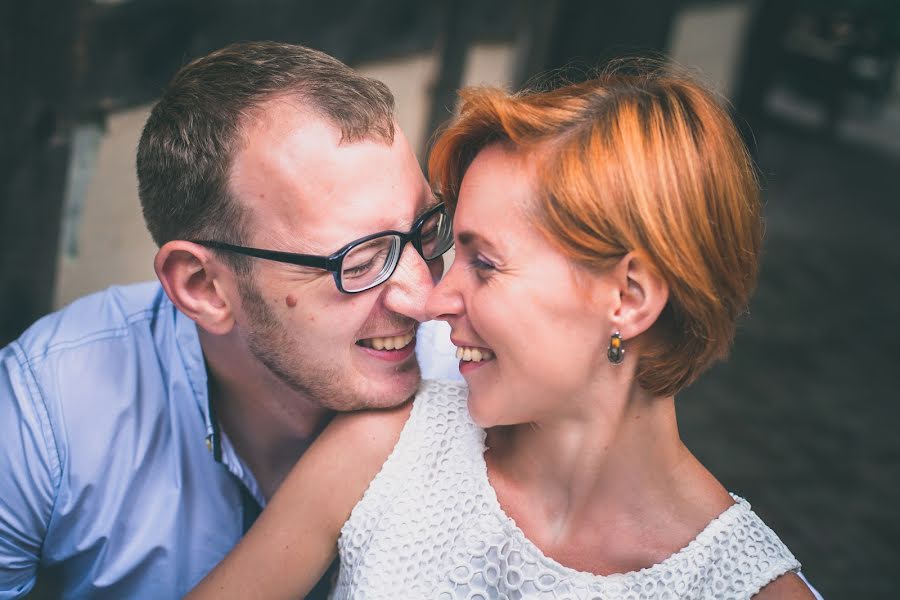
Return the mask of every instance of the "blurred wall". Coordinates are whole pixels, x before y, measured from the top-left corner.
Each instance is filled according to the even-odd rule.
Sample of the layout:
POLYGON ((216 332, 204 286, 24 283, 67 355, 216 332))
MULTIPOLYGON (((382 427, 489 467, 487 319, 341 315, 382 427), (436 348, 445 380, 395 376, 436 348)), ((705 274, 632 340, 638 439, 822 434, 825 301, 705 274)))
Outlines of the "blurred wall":
MULTIPOLYGON (((137 196, 134 156, 141 129, 149 113, 150 104, 112 112, 101 130, 93 123, 84 124, 86 140, 77 158, 71 163, 53 306, 59 307, 82 295, 112 285, 155 278, 152 266, 155 247, 144 227, 137 196)), ((744 2, 727 2, 720 4, 683 9, 678 15, 673 26, 671 60, 701 71, 710 82, 726 94, 733 80, 742 31, 747 19, 748 7, 744 2)), ((430 133, 427 128, 432 90, 439 70, 439 47, 376 61, 363 60, 356 66, 362 71, 385 82, 396 95, 398 121, 415 149, 426 146, 430 133)), ((487 84, 509 86, 513 84, 516 56, 515 40, 476 43, 466 50, 462 85, 487 84)))

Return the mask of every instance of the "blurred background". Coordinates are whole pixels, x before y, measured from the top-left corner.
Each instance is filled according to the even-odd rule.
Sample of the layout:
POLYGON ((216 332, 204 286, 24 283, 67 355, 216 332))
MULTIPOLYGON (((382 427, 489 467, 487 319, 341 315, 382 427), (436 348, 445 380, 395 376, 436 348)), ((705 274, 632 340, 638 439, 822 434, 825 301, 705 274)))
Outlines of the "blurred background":
POLYGON ((140 130, 158 93, 181 64, 235 40, 270 39, 303 43, 321 49, 386 82, 396 94, 399 122, 423 159, 434 128, 452 114, 459 86, 483 83, 517 88, 536 74, 563 67, 575 79, 616 56, 657 55, 690 68, 728 97, 761 172, 767 227, 761 282, 730 359, 680 396, 677 405, 685 442, 730 490, 745 497, 797 555, 808 577, 827 598, 897 598, 900 587, 900 462, 898 373, 900 354, 900 92, 900 0, 634 0, 330 0, 7 0, 0 11, 0 345, 12 340, 34 320, 77 297, 113 284, 151 279, 155 248, 144 227, 137 198, 134 157, 140 130))

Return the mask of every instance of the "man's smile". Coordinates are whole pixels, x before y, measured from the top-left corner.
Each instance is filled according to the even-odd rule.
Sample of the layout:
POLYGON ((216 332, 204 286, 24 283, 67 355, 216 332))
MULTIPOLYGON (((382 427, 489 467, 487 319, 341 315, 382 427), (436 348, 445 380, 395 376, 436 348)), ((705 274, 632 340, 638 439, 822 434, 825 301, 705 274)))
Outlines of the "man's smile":
POLYGON ((414 331, 409 333, 390 336, 366 338, 357 341, 356 343, 361 346, 378 350, 399 350, 404 348, 411 343, 415 336, 414 331))

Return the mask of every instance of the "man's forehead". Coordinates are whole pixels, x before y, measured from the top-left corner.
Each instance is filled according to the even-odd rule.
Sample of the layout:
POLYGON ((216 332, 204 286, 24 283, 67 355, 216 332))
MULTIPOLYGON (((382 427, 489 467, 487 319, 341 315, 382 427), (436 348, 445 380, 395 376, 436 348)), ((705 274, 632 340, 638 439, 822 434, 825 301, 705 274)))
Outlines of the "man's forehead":
POLYGON ((319 210, 315 211, 316 218, 283 219, 276 223, 268 222, 264 216, 250 220, 249 227, 256 244, 261 244, 268 248, 305 253, 326 255, 336 251, 350 242, 381 231, 391 230, 406 231, 410 229, 414 221, 432 205, 433 200, 422 194, 415 202, 395 203, 386 208, 364 200, 354 205, 360 208, 347 210, 336 210, 336 206, 323 203, 319 210))
POLYGON ((340 129, 324 120, 276 104, 266 117, 259 116, 246 128, 244 145, 236 155, 230 179, 233 194, 247 212, 248 226, 255 243, 267 242, 297 251, 322 252, 376 231, 408 227, 420 211, 432 202, 430 192, 411 149, 398 128, 392 145, 378 139, 364 139, 342 143, 340 129))
POLYGON ((271 161, 281 156, 287 149, 291 152, 283 158, 301 157, 306 160, 294 162, 307 163, 318 159, 325 161, 327 157, 341 146, 342 133, 338 126, 297 101, 287 98, 276 98, 268 101, 245 114, 240 125, 239 145, 235 150, 233 162, 235 168, 257 165, 259 161, 266 160, 271 161))
POLYGON ((374 114, 368 131, 362 131, 363 125, 355 123, 348 125, 350 130, 344 131, 337 118, 331 116, 323 109, 296 93, 281 93, 272 96, 244 112, 239 125, 240 134, 246 138, 270 127, 277 127, 285 123, 290 123, 294 126, 325 130, 335 145, 348 144, 363 140, 371 140, 390 146, 393 141, 393 134, 398 128, 394 119, 390 127, 377 121, 374 114))

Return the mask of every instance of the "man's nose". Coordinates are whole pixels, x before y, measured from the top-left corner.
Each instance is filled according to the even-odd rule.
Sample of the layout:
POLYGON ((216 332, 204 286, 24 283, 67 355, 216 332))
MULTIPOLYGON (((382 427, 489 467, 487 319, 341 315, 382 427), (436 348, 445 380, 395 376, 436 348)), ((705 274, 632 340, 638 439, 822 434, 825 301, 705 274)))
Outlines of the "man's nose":
MULTIPOLYGON (((425 309, 426 300, 434 286, 433 265, 429 265, 410 243, 404 248, 396 268, 387 283, 383 301, 386 309, 422 322, 427 320, 425 309)), ((441 263, 440 259, 431 262, 441 263)))

